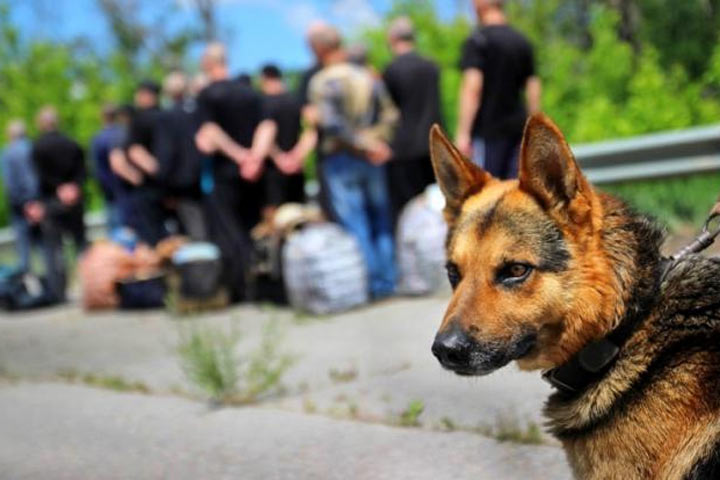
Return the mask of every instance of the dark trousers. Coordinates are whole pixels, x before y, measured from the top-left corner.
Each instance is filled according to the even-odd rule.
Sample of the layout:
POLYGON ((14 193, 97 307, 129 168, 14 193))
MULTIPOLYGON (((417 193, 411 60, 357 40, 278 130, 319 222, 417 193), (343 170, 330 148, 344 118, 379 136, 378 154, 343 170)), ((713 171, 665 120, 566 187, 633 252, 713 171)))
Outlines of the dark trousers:
POLYGON ((84 205, 82 201, 77 205, 70 207, 63 205, 55 198, 45 199, 46 217, 36 229, 42 249, 46 277, 53 301, 61 301, 65 299, 67 280, 67 265, 63 245, 63 238, 68 235, 72 240, 78 254, 82 253, 87 247, 86 229, 84 222, 84 205))
POLYGON ((228 288, 234 301, 240 301, 246 297, 246 277, 250 261, 252 245, 250 231, 259 218, 259 198, 255 197, 258 191, 257 184, 249 184, 241 180, 216 179, 213 190, 206 198, 207 221, 211 240, 217 245, 221 252, 224 270, 224 282, 228 288), (254 211, 256 206, 258 211, 254 211))
POLYGON ((421 158, 407 159, 396 158, 392 160, 387 166, 388 184, 388 189, 391 205, 393 224, 396 227, 402 211, 409 201, 422 193, 428 185, 434 183, 435 179, 430 157, 426 156, 421 158))
POLYGON ((508 137, 510 138, 490 139, 485 139, 485 169, 495 177, 501 179, 509 179, 518 177, 518 161, 521 137, 508 137))
POLYGON ((122 202, 124 203, 124 219, 127 225, 134 230, 136 234, 141 241, 154 247, 159 242, 168 236, 168 232, 165 225, 167 218, 167 212, 163 204, 163 196, 161 190, 156 188, 142 187, 128 190, 123 196, 122 202))

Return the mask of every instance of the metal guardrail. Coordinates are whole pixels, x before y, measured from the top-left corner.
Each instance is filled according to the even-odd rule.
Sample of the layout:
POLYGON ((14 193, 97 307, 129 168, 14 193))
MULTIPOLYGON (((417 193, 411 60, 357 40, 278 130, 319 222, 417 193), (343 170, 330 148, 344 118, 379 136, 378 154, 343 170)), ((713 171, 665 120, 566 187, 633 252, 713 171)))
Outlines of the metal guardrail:
POLYGON ((597 184, 687 175, 720 170, 720 124, 711 126, 635 137, 626 139, 575 146, 573 150, 580 165, 590 181, 597 184))
MULTIPOLYGON (((573 151, 585 174, 591 182, 598 184, 687 175, 720 170, 720 124, 710 126, 641 136, 625 139, 573 146, 573 151)), ((101 213, 91 213, 85 218, 92 238, 101 237, 105 224, 105 216, 101 213)), ((0 233, 0 250, 11 246, 14 239, 11 229, 2 229, 0 233)))

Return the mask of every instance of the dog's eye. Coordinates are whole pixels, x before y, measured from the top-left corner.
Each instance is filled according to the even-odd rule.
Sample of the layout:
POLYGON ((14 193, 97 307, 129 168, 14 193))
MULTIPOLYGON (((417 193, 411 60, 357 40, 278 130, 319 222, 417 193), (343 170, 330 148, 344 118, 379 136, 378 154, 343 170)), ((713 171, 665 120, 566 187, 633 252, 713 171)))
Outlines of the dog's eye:
POLYGON ((461 275, 458 266, 452 262, 448 262, 446 265, 447 274, 449 282, 454 290, 461 281, 461 275))
POLYGON ((517 285, 525 281, 529 276, 532 271, 533 267, 527 264, 521 263, 508 263, 500 269, 497 275, 497 281, 507 286, 512 286, 517 285))

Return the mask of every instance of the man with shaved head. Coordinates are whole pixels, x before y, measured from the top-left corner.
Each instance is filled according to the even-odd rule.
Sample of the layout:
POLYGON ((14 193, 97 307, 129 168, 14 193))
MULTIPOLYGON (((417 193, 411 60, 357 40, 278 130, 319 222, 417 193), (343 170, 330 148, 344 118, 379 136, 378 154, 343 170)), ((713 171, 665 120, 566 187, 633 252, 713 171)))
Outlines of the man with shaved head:
POLYGON ((262 174, 264 161, 274 144, 277 126, 268 116, 261 96, 250 87, 230 78, 225 48, 222 44, 214 43, 207 46, 202 58, 201 66, 210 83, 197 97, 197 112, 200 128, 196 137, 196 144, 202 153, 213 156, 213 191, 207 196, 210 237, 220 248, 226 269, 226 281, 236 301, 245 298, 245 280, 251 252, 250 231, 260 219, 262 189, 258 182, 262 174))
POLYGON ((84 153, 79 144, 59 131, 59 118, 57 110, 51 106, 46 106, 37 114, 37 125, 40 135, 33 144, 32 157, 39 182, 39 195, 44 211, 39 226, 42 233, 43 245, 49 290, 54 301, 63 301, 65 297, 66 279, 66 260, 63 253, 62 238, 67 235, 72 238, 77 252, 82 253, 87 245, 86 233, 84 221, 84 199, 83 188, 86 177, 86 169, 84 153))
POLYGON ((84 220, 84 203, 83 186, 86 179, 86 168, 84 152, 78 143, 59 131, 59 119, 57 110, 51 106, 46 106, 37 114, 37 124, 40 135, 34 143, 32 156, 35 168, 38 174, 40 194, 48 210, 48 215, 61 231, 71 236, 78 251, 83 251, 87 244, 84 220))
POLYGON ((400 111, 400 122, 392 142, 393 158, 388 165, 388 184, 394 223, 396 224, 403 208, 412 199, 424 191, 426 187, 434 182, 434 174, 430 160, 428 136, 431 126, 435 123, 442 124, 440 100, 440 71, 436 64, 416 52, 415 45, 415 29, 410 19, 406 17, 399 17, 390 24, 387 36, 389 47, 395 57, 382 75, 390 95, 400 111))
POLYGON ((463 47, 460 64, 463 74, 460 96, 459 115, 456 143, 463 153, 496 177, 503 179, 517 176, 517 162, 521 137, 528 114, 536 113, 540 108, 540 82, 536 74, 532 45, 523 35, 508 25, 504 10, 505 0, 474 0, 475 9, 481 25, 468 38, 463 47))

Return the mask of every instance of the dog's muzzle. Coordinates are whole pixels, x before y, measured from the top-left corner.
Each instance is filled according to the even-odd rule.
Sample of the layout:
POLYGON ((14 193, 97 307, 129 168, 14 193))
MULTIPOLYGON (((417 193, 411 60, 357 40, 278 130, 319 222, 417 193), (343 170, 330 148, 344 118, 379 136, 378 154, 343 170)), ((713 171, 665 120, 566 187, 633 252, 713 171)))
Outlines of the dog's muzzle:
POLYGON ((513 360, 521 358, 530 352, 536 344, 536 333, 528 333, 520 336, 515 341, 507 342, 478 342, 457 325, 452 325, 451 327, 440 332, 436 336, 431 350, 444 368, 452 371, 459 375, 468 376, 475 376, 488 374, 506 365, 513 360))

